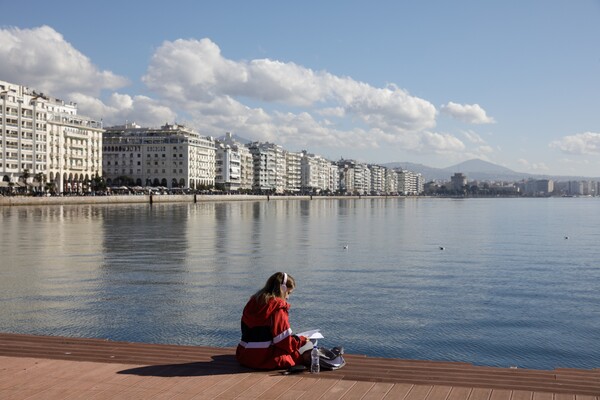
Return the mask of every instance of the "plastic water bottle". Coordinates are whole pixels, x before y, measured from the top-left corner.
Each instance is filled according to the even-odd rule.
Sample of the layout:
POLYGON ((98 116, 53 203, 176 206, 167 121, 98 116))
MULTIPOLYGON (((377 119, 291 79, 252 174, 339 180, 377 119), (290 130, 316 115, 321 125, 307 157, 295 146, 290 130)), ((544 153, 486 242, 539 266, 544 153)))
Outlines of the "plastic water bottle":
POLYGON ((320 365, 319 352, 317 346, 315 345, 312 350, 311 353, 311 367, 310 372, 313 373, 319 373, 320 371, 320 365))

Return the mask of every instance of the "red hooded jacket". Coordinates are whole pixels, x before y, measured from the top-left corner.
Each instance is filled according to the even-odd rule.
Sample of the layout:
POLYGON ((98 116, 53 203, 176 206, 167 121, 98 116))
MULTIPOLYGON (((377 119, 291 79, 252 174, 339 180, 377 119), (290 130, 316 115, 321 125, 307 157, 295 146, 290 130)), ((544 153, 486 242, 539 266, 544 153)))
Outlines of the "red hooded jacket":
POLYGON ((242 331, 242 339, 236 350, 236 358, 243 365, 251 368, 262 369, 282 369, 294 366, 302 358, 297 350, 306 343, 306 338, 294 336, 290 327, 288 313, 290 306, 283 298, 272 298, 265 304, 259 303, 253 295, 244 308, 241 321, 242 331))

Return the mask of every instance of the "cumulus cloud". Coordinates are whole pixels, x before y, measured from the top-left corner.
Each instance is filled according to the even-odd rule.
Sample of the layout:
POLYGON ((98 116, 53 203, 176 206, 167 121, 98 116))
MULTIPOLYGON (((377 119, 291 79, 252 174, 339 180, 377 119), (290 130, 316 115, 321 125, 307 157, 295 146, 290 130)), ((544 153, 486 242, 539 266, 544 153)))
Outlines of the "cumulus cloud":
POLYGON ((495 120, 487 115, 486 111, 478 104, 471 104, 473 105, 465 104, 466 105, 450 102, 447 104, 441 106, 441 112, 451 116, 461 121, 472 124, 490 124, 495 123, 495 120))
POLYGON ((62 96, 72 93, 82 93, 90 95, 98 95, 100 91, 105 89, 112 90, 125 86, 128 80, 109 71, 101 70, 91 62, 89 58, 77 50, 59 33, 49 26, 42 26, 37 28, 27 29, 9 28, 0 30, 0 75, 5 80, 12 82, 19 83, 56 96, 62 96))
POLYGON ((555 148, 567 154, 584 155, 595 155, 600 154, 600 133, 588 132, 562 137, 562 139, 554 141, 549 144, 550 148, 555 148))
POLYGON ((127 79, 110 71, 102 70, 50 26, 28 29, 10 28, 0 29, 0 76, 5 80, 26 85, 33 89, 77 103, 81 114, 104 120, 105 126, 134 121, 142 125, 155 126, 179 120, 207 135, 217 136, 226 131, 232 131, 254 140, 266 140, 286 145, 291 150, 316 146, 335 148, 377 148, 392 145, 404 150, 425 153, 451 154, 464 151, 466 145, 452 134, 435 132, 437 111, 429 101, 415 96, 395 85, 375 87, 348 77, 334 75, 326 71, 316 71, 294 63, 269 59, 233 60, 223 56, 218 45, 209 39, 164 41, 154 52, 142 81, 154 94, 155 98, 123 93, 121 89, 129 83, 127 79))
POLYGON ((105 126, 119 125, 124 123, 125 121, 136 122, 144 126, 160 126, 166 123, 172 123, 176 118, 176 113, 168 107, 161 104, 155 100, 145 96, 132 96, 125 94, 113 93, 105 103, 98 98, 78 93, 71 95, 72 100, 78 102, 78 108, 83 115, 93 116, 98 119, 102 119, 105 126))
POLYGON ((416 146, 412 149, 425 149, 428 143, 432 151, 451 151, 459 147, 460 140, 453 137, 425 132, 436 126, 437 110, 429 101, 411 95, 395 85, 379 88, 345 77, 336 76, 325 71, 315 71, 293 63, 267 59, 244 61, 230 60, 223 56, 219 47, 209 39, 195 40, 179 40, 163 43, 154 53, 143 82, 160 97, 176 102, 206 128, 220 127, 224 130, 240 129, 256 138, 276 138, 282 143, 305 142, 314 140, 318 143, 357 147, 353 139, 372 142, 376 139, 416 146), (355 127, 343 129, 328 119, 319 118, 351 118, 355 127), (250 108, 241 102, 249 99, 252 103, 264 103, 264 108, 250 108), (289 108, 303 108, 301 112, 291 113, 289 108), (258 118, 258 125, 248 124, 258 118))

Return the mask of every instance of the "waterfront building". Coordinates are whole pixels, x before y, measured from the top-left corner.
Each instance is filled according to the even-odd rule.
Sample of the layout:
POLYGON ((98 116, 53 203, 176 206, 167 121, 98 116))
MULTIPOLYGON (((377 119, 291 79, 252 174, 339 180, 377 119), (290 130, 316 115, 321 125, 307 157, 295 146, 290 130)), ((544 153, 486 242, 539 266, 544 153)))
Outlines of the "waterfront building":
POLYGON ((289 193, 296 194, 301 191, 302 183, 302 167, 301 163, 302 159, 302 153, 290 152, 285 152, 286 162, 286 182, 285 191, 289 193))
POLYGON ((224 143, 216 142, 216 149, 215 184, 215 188, 230 191, 237 191, 240 189, 241 173, 241 157, 238 151, 238 149, 224 143))
POLYGON ((78 114, 77 103, 68 102, 39 93, 25 86, 0 81, 0 117, 1 141, 0 170, 2 181, 17 184, 21 179, 23 184, 35 182, 42 188, 48 184, 54 192, 80 192, 87 189, 92 178, 102 175, 102 123, 78 114))
POLYGON ((242 143, 234 139, 231 132, 226 132, 225 137, 219 140, 219 142, 229 146, 239 154, 240 160, 240 177, 239 188, 240 190, 249 191, 252 189, 254 177, 253 164, 253 159, 249 149, 242 143))
POLYGON ((355 192, 360 195, 369 194, 371 183, 371 176, 370 171, 367 164, 361 163, 356 163, 354 166, 354 180, 355 192))
POLYGON ((397 189, 399 194, 404 195, 412 195, 417 194, 417 188, 416 175, 412 171, 402 170, 397 170, 397 189))
POLYGON ((577 196, 585 194, 584 193, 584 185, 582 181, 569 181, 568 184, 568 194, 571 195, 577 196))
POLYGON ((348 160, 340 159, 336 164, 338 168, 339 182, 339 189, 341 193, 348 194, 355 194, 355 162, 352 160, 348 160))
POLYGON ((313 154, 308 153, 306 150, 303 150, 301 160, 301 188, 303 193, 315 193, 323 188, 320 184, 321 171, 320 173, 321 166, 317 157, 313 154))
POLYGON ((328 178, 326 184, 325 190, 331 193, 335 193, 339 191, 340 187, 340 178, 339 169, 336 164, 332 162, 327 160, 327 170, 328 178))
POLYGON ((421 173, 414 173, 415 175, 415 182, 416 188, 415 194, 418 195, 422 194, 424 192, 424 188, 425 182, 424 178, 421 173))
POLYGON ((526 181, 523 185, 523 194, 531 196, 546 196, 554 192, 554 181, 546 179, 541 180, 530 180, 526 181))
POLYGON ((386 194, 394 195, 398 193, 398 175, 396 171, 390 168, 386 168, 385 171, 385 188, 384 190, 386 194))
POLYGON ((461 191, 467 184, 467 180, 466 176, 461 173, 455 173, 451 178, 451 180, 450 185, 452 190, 461 191))
POLYGON ((253 167, 254 173, 253 190, 258 191, 271 191, 275 193, 283 193, 285 189, 285 183, 286 161, 284 150, 281 146, 267 142, 253 142, 247 145, 253 158, 253 167))
POLYGON ((216 150, 214 140, 210 137, 205 137, 182 125, 171 125, 167 124, 159 128, 144 128, 134 124, 107 128, 104 134, 103 153, 103 166, 107 185, 161 186, 171 188, 188 188, 197 189, 213 187, 215 183, 216 150))
POLYGON ((370 183, 370 187, 368 193, 375 195, 378 195, 386 193, 385 186, 385 172, 386 168, 378 165, 373 165, 368 166, 370 173, 371 182, 370 183))

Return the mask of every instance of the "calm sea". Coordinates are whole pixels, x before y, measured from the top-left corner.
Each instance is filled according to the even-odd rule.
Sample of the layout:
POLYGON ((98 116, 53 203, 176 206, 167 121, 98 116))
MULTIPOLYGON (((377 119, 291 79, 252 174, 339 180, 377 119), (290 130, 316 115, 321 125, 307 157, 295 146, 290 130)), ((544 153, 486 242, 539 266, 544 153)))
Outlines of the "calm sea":
POLYGON ((343 345, 348 352, 375 356, 470 362, 479 365, 548 369, 556 367, 600 368, 600 198, 543 199, 370 199, 240 202, 183 204, 14 207, 0 207, 0 331, 8 332, 102 338, 127 341, 222 346, 235 346, 239 338, 239 317, 246 300, 274 271, 286 271, 297 279, 298 286, 291 298, 291 320, 294 331, 321 328, 326 346, 343 345))

